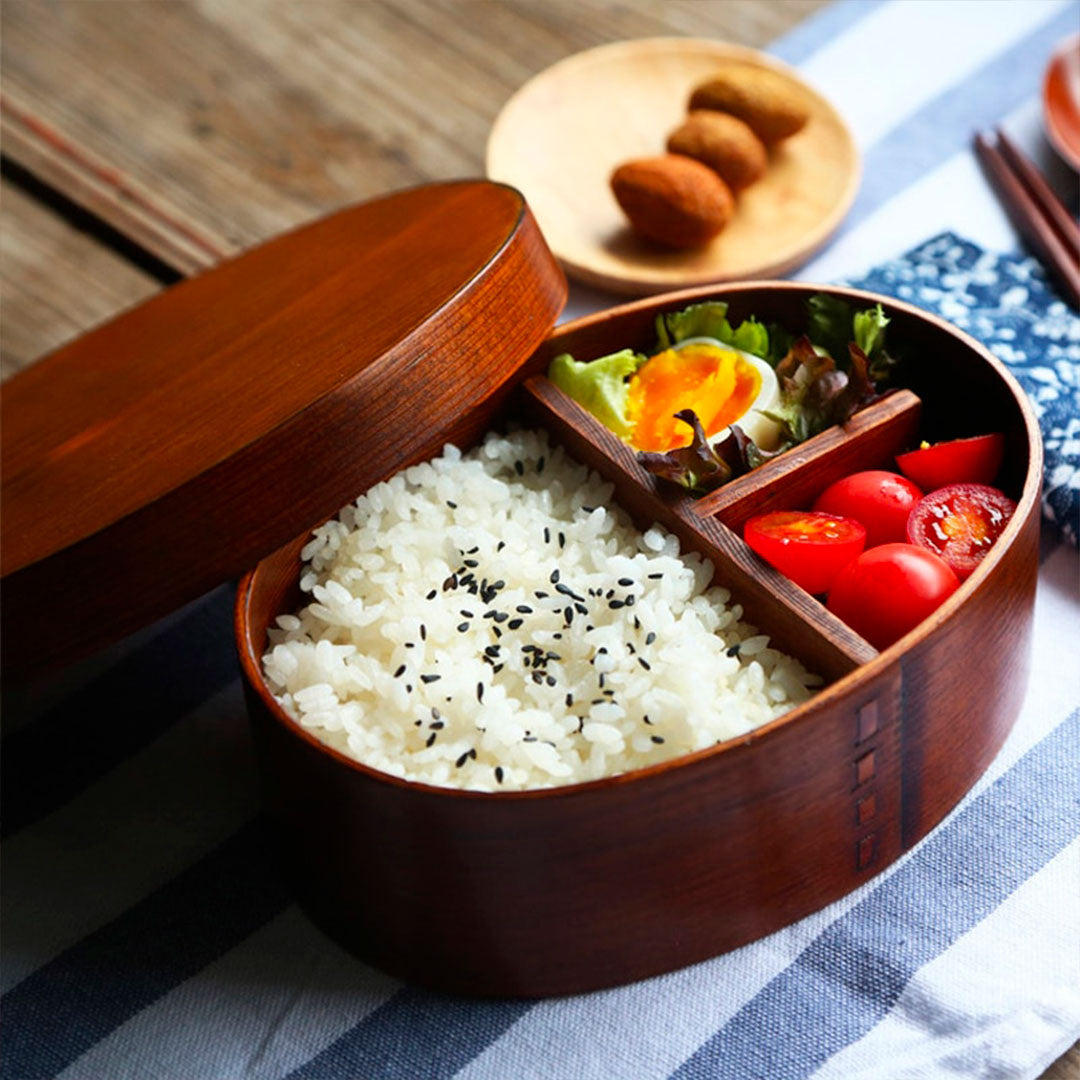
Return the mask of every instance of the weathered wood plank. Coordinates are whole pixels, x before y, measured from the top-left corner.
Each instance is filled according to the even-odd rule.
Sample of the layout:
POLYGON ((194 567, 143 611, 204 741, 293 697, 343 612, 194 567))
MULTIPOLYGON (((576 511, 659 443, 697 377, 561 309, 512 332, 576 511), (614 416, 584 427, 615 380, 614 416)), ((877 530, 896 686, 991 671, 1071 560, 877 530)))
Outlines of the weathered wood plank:
POLYGON ((290 3, 286 0, 239 4, 226 0, 168 3, 4 0, 2 43, 5 151, 184 273, 346 204, 426 180, 480 174, 488 128, 503 102, 525 79, 561 57, 607 40, 674 33, 718 37, 761 46, 820 6, 822 0, 762 4, 756 0, 632 0, 609 9, 540 0, 502 0, 290 3))
POLYGON ((154 277, 136 267, 5 179, 0 184, 0 279, 0 377, 5 378, 47 352, 158 291, 162 286, 154 277))

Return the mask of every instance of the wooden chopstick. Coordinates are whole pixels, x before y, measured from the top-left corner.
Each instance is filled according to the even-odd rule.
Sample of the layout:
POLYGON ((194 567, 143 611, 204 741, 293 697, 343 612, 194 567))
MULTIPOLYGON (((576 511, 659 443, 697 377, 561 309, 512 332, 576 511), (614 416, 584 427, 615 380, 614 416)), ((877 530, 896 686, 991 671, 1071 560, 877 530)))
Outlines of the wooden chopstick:
POLYGON ((998 132, 999 146, 992 144, 983 133, 976 134, 975 150, 1012 222, 1049 271, 1057 277, 1074 307, 1080 307, 1080 231, 1053 194, 1037 170, 1008 137, 998 132))

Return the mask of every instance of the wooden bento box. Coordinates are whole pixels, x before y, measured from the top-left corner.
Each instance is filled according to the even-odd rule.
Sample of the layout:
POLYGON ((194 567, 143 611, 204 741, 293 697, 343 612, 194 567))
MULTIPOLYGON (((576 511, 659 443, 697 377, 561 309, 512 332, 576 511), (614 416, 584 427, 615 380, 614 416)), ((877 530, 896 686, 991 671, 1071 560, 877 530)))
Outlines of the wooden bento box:
MULTIPOLYGON (((341 214, 265 246, 144 306, 138 350, 152 333, 176 363, 191 315, 224 287, 245 300, 221 313, 229 332, 194 331, 220 393, 238 396, 287 351, 309 349, 311 382, 274 374, 271 382, 296 396, 295 408, 191 465, 191 476, 146 500, 136 536, 130 508, 77 544, 46 556, 46 569, 86 575, 86 547, 118 540, 130 552, 165 530, 165 518, 184 511, 183 551, 160 554, 189 594, 258 562, 240 581, 236 610, 236 635, 265 796, 290 882, 311 918, 355 954, 403 978, 467 994, 540 996, 582 992, 666 972, 751 942, 836 900, 880 872, 936 825, 980 777, 1006 737, 1024 694, 1037 567, 1041 454, 1037 423, 1020 389, 989 352, 947 323, 902 303, 850 290, 781 282, 744 283, 650 298, 550 329, 566 288, 519 194, 498 184, 463 182, 409 191, 341 214), (763 728, 710 749, 608 779, 534 791, 487 793, 416 784, 374 771, 330 749, 284 714, 264 681, 261 661, 273 619, 299 605, 299 554, 313 527, 375 482, 437 454, 447 441, 466 447, 510 418, 546 429, 570 454, 614 483, 617 501, 641 528, 657 522, 708 559, 756 627, 826 680, 814 697, 763 728), (544 378, 548 362, 563 350, 581 359, 653 344, 655 315, 707 296, 727 300, 731 316, 801 326, 807 297, 821 290, 884 306, 906 358, 904 388, 710 495, 695 498, 643 472, 632 451, 544 378), (979 569, 925 622, 881 654, 751 551, 740 537, 750 513, 807 505, 829 482, 857 469, 883 467, 927 430, 948 438, 956 411, 979 413, 981 429, 1006 433, 1006 464, 998 483, 1018 504, 1014 517, 979 569), (216 538, 215 564, 189 573, 190 550, 216 538)), ((139 599, 141 621, 179 602, 180 584, 139 599)), ((47 577, 33 561, 4 574, 19 587, 47 577)), ((229 410, 204 401, 222 414, 214 436, 227 442, 229 410)), ((129 566, 135 584, 161 578, 160 563, 153 574, 129 566)), ((125 348, 126 335, 113 333, 106 346, 125 348)))

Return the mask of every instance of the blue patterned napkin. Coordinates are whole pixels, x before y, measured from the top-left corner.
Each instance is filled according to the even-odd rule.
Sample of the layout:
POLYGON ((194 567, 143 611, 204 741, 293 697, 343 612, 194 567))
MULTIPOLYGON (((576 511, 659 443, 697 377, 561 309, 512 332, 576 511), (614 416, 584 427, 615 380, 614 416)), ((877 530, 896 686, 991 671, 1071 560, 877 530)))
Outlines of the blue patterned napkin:
POLYGON ((1041 266, 1033 258, 985 251, 977 245, 948 232, 931 239, 900 258, 881 265, 850 284, 895 297, 942 316, 986 345, 1011 371, 1030 398, 1040 422, 1045 452, 1043 514, 1073 545, 1080 534, 1080 319, 1052 289, 1041 266))

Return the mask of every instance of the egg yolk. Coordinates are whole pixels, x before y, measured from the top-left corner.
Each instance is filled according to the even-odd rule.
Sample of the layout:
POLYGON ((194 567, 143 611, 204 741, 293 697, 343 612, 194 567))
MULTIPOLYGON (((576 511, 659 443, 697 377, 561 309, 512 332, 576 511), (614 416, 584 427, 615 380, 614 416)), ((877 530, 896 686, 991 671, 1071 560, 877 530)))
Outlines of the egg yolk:
POLYGON ((707 435, 711 436, 741 418, 753 404, 761 389, 761 375, 753 365, 737 353, 704 343, 677 350, 669 349, 650 358, 633 376, 628 387, 627 414, 633 429, 632 444, 639 450, 662 452, 690 444, 692 436, 690 428, 673 416, 677 412, 690 408, 697 414, 707 435))

